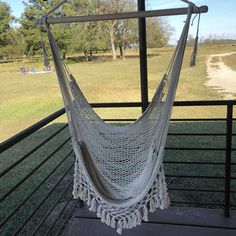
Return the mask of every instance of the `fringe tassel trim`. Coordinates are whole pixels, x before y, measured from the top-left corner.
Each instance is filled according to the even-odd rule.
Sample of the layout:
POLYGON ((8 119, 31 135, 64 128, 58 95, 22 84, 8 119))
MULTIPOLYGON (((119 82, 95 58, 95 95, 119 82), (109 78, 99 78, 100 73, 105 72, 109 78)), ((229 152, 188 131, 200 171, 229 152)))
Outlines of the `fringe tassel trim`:
POLYGON ((90 211, 97 212, 97 217, 101 218, 101 221, 109 226, 116 228, 117 234, 122 234, 122 229, 130 229, 137 226, 141 224, 142 220, 148 221, 148 205, 149 207, 149 212, 154 212, 157 208, 164 209, 168 207, 170 203, 168 195, 167 190, 164 173, 160 172, 157 178, 154 183, 154 187, 152 187, 156 190, 152 192, 151 197, 147 202, 138 209, 137 209, 129 215, 125 217, 119 216, 120 215, 115 216, 100 204, 97 205, 96 199, 91 192, 87 189, 83 188, 83 186, 78 186, 80 176, 75 175, 75 179, 73 192, 74 198, 79 198, 84 201, 86 201, 90 211))

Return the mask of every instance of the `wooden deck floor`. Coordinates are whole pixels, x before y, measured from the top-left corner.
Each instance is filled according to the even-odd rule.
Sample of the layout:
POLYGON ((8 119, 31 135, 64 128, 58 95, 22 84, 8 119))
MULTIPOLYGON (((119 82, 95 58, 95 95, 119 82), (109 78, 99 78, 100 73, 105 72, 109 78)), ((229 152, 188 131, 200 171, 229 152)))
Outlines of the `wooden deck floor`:
MULTIPOLYGON (((225 218, 223 214, 223 210, 218 209, 188 208, 182 208, 172 207, 166 210, 158 210, 154 213, 149 215, 149 222, 143 222, 142 225, 130 230, 123 230, 123 236, 194 236, 236 236, 236 211, 232 211, 231 218, 225 218)), ((85 206, 77 209, 63 233, 62 236, 116 236, 118 235, 115 230, 100 222, 94 213, 89 212, 85 206)))

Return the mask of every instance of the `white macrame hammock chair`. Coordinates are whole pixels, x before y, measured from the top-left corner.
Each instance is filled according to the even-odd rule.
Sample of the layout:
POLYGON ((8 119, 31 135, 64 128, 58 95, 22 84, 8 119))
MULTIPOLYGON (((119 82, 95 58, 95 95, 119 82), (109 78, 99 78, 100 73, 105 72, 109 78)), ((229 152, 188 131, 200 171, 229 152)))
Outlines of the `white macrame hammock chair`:
POLYGON ((154 96, 147 109, 137 121, 131 124, 122 126, 107 124, 96 114, 86 99, 78 85, 61 58, 58 48, 48 25, 47 33, 63 98, 68 118, 73 147, 76 157, 74 175, 74 184, 73 195, 75 199, 79 198, 87 202, 90 211, 95 211, 102 222, 112 227, 117 229, 117 233, 121 234, 123 229, 130 229, 141 224, 141 220, 148 221, 148 211, 153 212, 158 208, 163 209, 167 208, 170 203, 168 195, 163 166, 163 156, 172 107, 179 79, 190 23, 192 12, 192 6, 189 5, 187 17, 179 41, 167 70, 155 92, 154 96))

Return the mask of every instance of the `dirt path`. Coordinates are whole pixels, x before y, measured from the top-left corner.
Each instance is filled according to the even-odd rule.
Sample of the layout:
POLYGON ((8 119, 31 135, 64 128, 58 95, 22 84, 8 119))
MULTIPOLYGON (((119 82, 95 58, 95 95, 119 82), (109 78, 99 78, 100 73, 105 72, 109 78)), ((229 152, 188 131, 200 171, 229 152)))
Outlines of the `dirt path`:
POLYGON ((234 71, 229 67, 225 65, 222 59, 225 55, 226 56, 233 54, 236 54, 236 52, 232 52, 230 53, 218 54, 212 55, 208 58, 207 65, 207 72, 209 80, 206 83, 207 86, 212 87, 218 91, 220 93, 225 93, 224 98, 227 99, 235 99, 236 97, 236 72, 234 71))

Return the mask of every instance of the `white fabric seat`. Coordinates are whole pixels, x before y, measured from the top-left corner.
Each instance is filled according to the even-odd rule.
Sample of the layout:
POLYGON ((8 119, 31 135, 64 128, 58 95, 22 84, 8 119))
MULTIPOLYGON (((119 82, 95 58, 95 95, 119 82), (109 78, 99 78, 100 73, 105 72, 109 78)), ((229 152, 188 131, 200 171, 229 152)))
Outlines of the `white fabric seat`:
POLYGON ((48 36, 58 78, 67 113, 74 151, 76 156, 74 180, 74 188, 73 192, 74 198, 80 198, 88 203, 91 211, 96 211, 102 222, 112 227, 117 228, 117 232, 121 234, 123 228, 129 229, 140 224, 142 220, 148 221, 148 209, 151 213, 157 208, 166 209, 169 205, 169 199, 165 179, 163 165, 163 156, 171 112, 177 87, 184 54, 191 17, 191 4, 190 6, 186 21, 179 41, 169 66, 160 83, 151 102, 146 111, 137 121, 129 125, 121 126, 110 125, 104 122, 94 111, 86 99, 75 80, 63 62, 52 34, 49 27, 47 29, 48 36))

